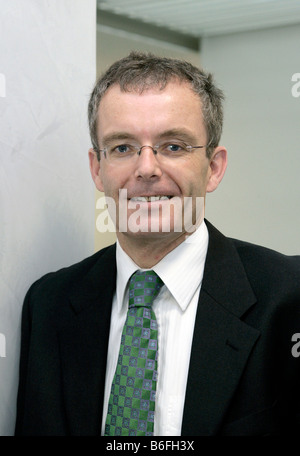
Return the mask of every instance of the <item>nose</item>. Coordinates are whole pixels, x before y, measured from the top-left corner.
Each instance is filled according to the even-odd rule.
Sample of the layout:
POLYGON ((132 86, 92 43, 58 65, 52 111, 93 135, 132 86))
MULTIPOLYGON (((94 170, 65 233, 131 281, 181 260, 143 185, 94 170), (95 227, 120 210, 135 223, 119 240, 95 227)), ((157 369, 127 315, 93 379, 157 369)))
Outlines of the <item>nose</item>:
POLYGON ((151 146, 146 145, 141 147, 140 151, 138 153, 138 158, 136 164, 135 177, 146 180, 154 180, 162 175, 162 171, 159 162, 157 158, 157 153, 155 149, 151 146))

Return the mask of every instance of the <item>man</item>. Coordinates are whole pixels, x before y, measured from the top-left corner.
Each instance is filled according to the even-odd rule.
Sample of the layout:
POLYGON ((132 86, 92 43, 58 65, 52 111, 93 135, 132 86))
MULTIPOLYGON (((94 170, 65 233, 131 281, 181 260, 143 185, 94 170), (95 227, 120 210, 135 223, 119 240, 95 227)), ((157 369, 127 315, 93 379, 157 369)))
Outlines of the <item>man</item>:
MULTIPOLYGON (((22 341, 16 435, 31 435, 269 435, 293 434, 299 427, 299 361, 292 353, 292 336, 300 331, 300 257, 288 257, 267 249, 225 237, 203 218, 203 204, 206 193, 216 190, 225 172, 227 161, 227 150, 219 144, 222 128, 222 93, 215 85, 210 75, 185 62, 136 53, 132 54, 111 66, 96 84, 89 103, 90 130, 93 147, 89 152, 90 167, 95 186, 114 202, 117 243, 70 267, 44 276, 31 287, 25 299, 22 324, 22 341), (125 343, 128 303, 130 312, 138 312, 130 303, 132 277, 155 277, 159 286, 146 310, 151 313, 150 345, 138 350, 138 356, 130 358, 129 367, 123 364, 127 350, 135 350, 125 343), (151 399, 142 400, 146 388, 138 383, 141 371, 144 379, 151 382, 151 399), (142 362, 140 352, 146 352, 154 356, 145 362, 151 367, 133 368, 130 362, 142 362), (158 350, 153 335, 156 330, 158 350)), ((132 345, 141 336, 130 338, 132 345)))

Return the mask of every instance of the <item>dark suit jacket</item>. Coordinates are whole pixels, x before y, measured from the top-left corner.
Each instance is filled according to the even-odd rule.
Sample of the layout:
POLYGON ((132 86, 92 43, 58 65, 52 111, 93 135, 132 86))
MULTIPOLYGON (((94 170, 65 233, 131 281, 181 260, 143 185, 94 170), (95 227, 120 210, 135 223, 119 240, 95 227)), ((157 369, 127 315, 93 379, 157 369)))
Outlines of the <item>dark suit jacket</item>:
MULTIPOLYGON (((209 246, 195 324, 181 435, 279 435, 299 432, 300 388, 300 359, 292 356, 292 335, 300 332, 300 257, 288 257, 267 249, 225 237, 206 221, 209 231, 209 246)), ((115 245, 100 251, 79 263, 43 277, 30 288, 25 299, 22 321, 22 338, 16 431, 16 435, 100 435, 111 307, 116 279, 115 245)))

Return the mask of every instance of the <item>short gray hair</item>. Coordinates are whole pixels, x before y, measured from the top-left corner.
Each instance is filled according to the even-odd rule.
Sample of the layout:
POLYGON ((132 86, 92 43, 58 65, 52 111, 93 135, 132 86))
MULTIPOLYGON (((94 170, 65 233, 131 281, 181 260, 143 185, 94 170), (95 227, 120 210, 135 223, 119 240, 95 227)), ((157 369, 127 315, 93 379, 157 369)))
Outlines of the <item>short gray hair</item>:
POLYGON ((104 74, 97 81, 91 94, 88 106, 88 115, 90 134, 93 147, 96 152, 99 160, 99 148, 97 134, 97 121, 99 105, 102 97, 109 88, 114 84, 118 84, 122 91, 136 91, 141 93, 149 88, 158 86, 162 89, 172 80, 176 79, 190 83, 192 89, 200 97, 202 104, 202 111, 208 139, 206 151, 208 157, 210 157, 214 149, 218 146, 222 132, 223 122, 223 106, 224 94, 214 83, 212 74, 208 73, 186 61, 156 56, 150 53, 132 52, 127 56, 113 63, 104 74))

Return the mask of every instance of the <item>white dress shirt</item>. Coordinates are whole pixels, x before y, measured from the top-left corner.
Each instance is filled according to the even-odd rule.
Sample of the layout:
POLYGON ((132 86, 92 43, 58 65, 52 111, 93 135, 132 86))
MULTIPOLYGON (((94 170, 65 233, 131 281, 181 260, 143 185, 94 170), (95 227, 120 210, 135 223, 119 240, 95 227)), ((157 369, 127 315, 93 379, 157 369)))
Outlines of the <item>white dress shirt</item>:
MULTIPOLYGON (((155 409, 154 436, 180 436, 187 379, 195 318, 202 279, 208 244, 208 231, 204 221, 196 231, 152 268, 165 283, 153 303, 153 307, 158 323, 158 376, 155 409)), ((117 261, 117 275, 116 292, 113 300, 109 341, 102 427, 103 436, 111 386, 118 358, 121 336, 126 317, 128 305, 128 280, 133 273, 140 269, 124 251, 117 241, 116 257, 117 261)))

